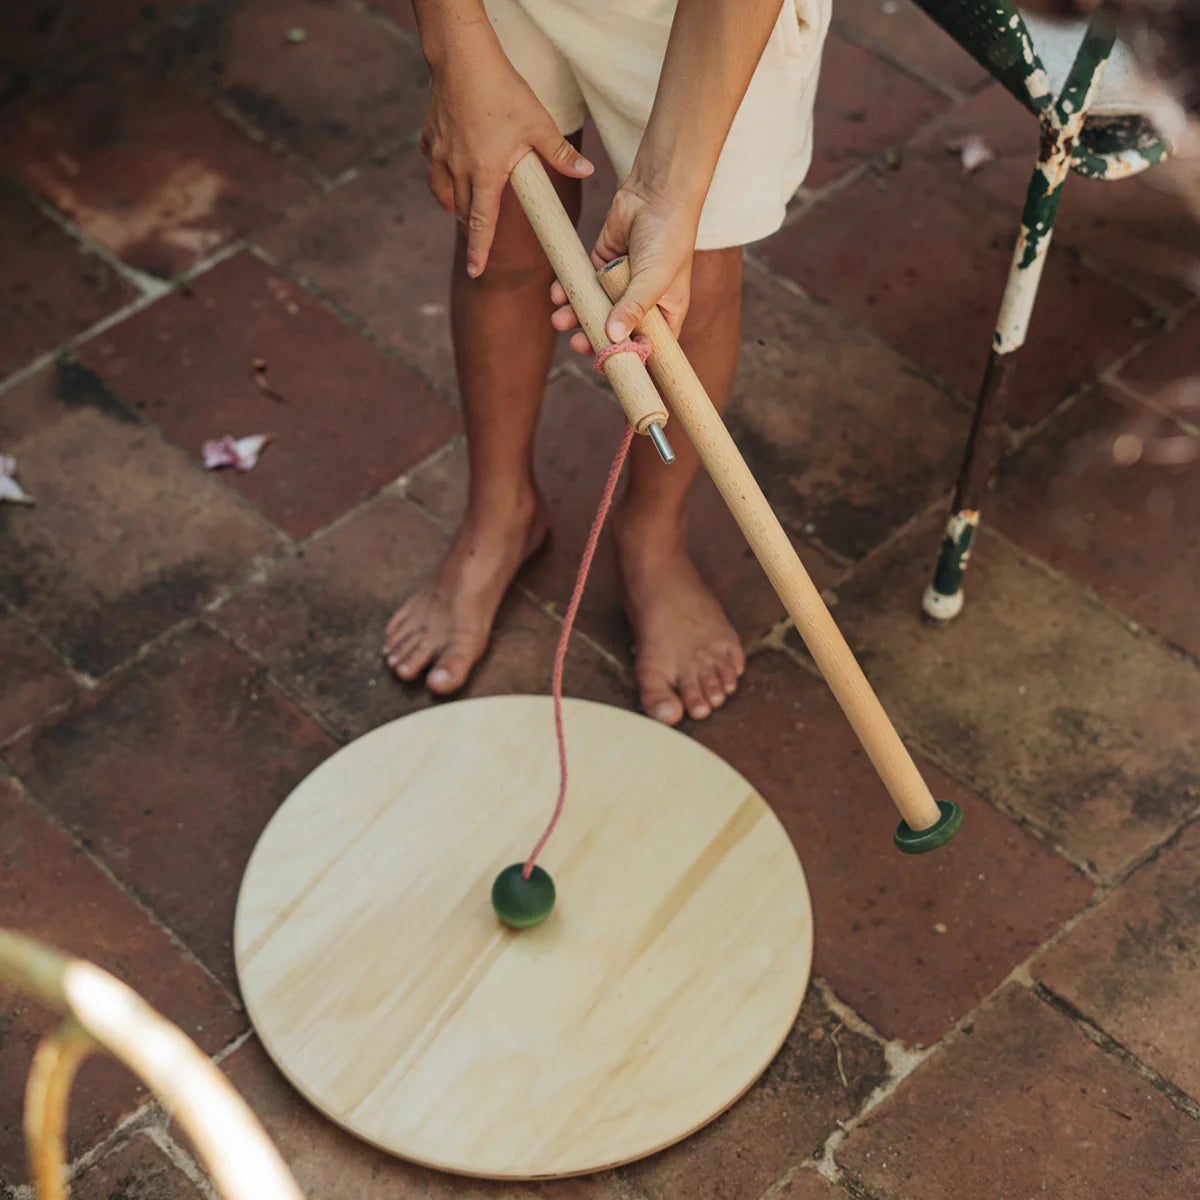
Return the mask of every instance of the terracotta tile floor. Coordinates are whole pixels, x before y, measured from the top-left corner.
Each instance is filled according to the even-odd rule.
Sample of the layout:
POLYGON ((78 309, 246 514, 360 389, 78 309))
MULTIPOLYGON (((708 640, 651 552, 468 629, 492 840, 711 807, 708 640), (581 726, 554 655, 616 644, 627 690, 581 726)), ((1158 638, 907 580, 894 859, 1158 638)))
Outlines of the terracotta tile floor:
MULTIPOLYGON (((695 555, 752 652, 742 690, 716 717, 684 730, 737 766, 774 806, 805 862, 817 916, 814 979, 795 1028, 765 1075, 729 1113, 676 1147, 613 1173, 556 1183, 492 1185, 429 1173, 364 1146, 323 1119, 284 1082, 256 1040, 238 998, 229 941, 236 889, 253 842, 287 791, 340 744, 431 700, 388 675, 377 653, 382 626, 397 600, 438 560, 466 498, 466 467, 449 329, 448 276, 453 227, 428 197, 416 141, 427 83, 407 0, 15 1, 0 70, 0 439, 36 505, 0 507, 0 922, 91 958, 133 985, 216 1058, 283 1152, 307 1197, 599 1200, 887 1200, 1001 1196, 1170 1200, 1200 1194, 1200 884, 1200 621, 1200 302, 1200 227, 1151 176, 1112 187, 1070 181, 1012 415, 1012 444, 976 547, 965 614, 946 630, 923 625, 917 608, 965 435, 1036 133, 1017 105, 905 0, 839 0, 818 113, 814 169, 785 229, 749 253, 740 369, 728 423, 930 783, 968 814, 960 839, 937 855, 909 860, 892 851, 887 796, 711 485, 697 487, 691 509, 695 555), (204 438, 272 433, 260 465, 246 475, 201 469, 204 438), (999 157, 965 179, 945 143, 981 131, 999 157)), ((467 694, 544 691, 574 567, 621 421, 597 378, 559 347, 534 457, 553 511, 550 543, 523 570, 467 694)), ((81 1074, 69 1122, 74 1194, 93 1200, 193 1200, 207 1193, 188 1137, 132 1078, 100 1061, 81 1074)), ((628 640, 606 542, 567 663, 567 692, 627 708, 637 704, 628 640)), ((28 1200, 19 1096, 47 1012, 0 989, 0 1199, 28 1200)), ((595 229, 614 177, 605 164, 584 204, 584 225, 595 229)))

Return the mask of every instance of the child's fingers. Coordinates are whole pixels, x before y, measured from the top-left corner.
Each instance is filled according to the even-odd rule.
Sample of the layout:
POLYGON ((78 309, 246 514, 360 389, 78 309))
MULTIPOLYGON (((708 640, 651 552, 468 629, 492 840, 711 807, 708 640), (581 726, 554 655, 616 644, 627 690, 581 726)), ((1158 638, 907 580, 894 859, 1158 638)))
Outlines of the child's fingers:
POLYGON ((551 286, 550 296, 553 304, 557 306, 562 306, 567 305, 569 301, 566 291, 561 282, 555 279, 551 286))
POLYGON ((499 214, 503 185, 503 180, 497 185, 494 181, 477 179, 472 187, 467 220, 467 274, 473 278, 478 277, 485 269, 499 214))
POLYGON ((455 204, 454 185, 452 177, 444 162, 437 160, 431 160, 430 164, 428 181, 431 192, 437 202, 444 211, 451 214, 455 213, 455 204))
POLYGON ((591 175, 594 170, 593 164, 562 136, 552 125, 549 132, 539 142, 535 143, 535 148, 547 164, 563 175, 575 178, 584 178, 591 175))
POLYGON ((551 324, 557 331, 564 332, 578 328, 580 323, 573 309, 569 305, 557 309, 552 313, 551 324))
POLYGON ((587 355, 593 355, 594 351, 589 339, 584 331, 580 330, 571 336, 569 344, 574 351, 580 354, 587 355))

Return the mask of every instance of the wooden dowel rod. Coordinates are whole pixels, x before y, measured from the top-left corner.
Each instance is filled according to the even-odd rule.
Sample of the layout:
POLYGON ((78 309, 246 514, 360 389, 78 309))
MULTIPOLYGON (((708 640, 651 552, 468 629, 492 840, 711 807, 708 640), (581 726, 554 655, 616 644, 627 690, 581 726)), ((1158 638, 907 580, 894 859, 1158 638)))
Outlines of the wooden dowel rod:
MULTIPOLYGON (((688 435, 866 751, 905 821, 913 831, 930 828, 940 820, 939 808, 885 712, 733 440, 660 311, 654 307, 639 328, 653 343, 648 368, 674 416, 688 435)), ((600 270, 599 281, 614 303, 627 289, 631 274, 626 259, 619 259, 600 270)))
MULTIPOLYGON (((612 344, 604 329, 612 305, 595 276, 595 270, 537 154, 531 150, 517 165, 510 177, 510 183, 570 300, 583 328, 596 351, 612 344)), ((606 360, 604 370, 629 422, 638 433, 645 434, 651 424, 667 425, 668 411, 637 354, 619 353, 606 360)))

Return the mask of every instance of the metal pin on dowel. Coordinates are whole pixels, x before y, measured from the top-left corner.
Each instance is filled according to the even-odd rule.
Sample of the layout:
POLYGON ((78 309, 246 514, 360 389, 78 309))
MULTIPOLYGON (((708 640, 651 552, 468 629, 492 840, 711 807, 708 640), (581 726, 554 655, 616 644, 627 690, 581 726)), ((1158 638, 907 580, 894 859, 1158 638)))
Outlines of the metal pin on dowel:
POLYGON ((675 460, 675 455, 664 430, 658 422, 648 424, 646 431, 658 452, 664 464, 671 465, 675 460))

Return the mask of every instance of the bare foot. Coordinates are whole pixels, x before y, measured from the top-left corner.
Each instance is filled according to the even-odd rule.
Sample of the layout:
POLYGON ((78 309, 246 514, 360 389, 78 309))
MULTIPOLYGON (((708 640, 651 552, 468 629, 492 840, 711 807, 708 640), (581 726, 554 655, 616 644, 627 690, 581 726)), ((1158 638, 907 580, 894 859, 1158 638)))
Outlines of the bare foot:
POLYGON ((715 596, 704 583, 687 552, 682 531, 663 534, 619 511, 614 513, 612 526, 625 607, 635 635, 635 665, 643 711, 665 724, 676 725, 686 713, 694 719, 705 719, 735 691, 746 661, 739 639, 715 596))
POLYGON ((468 512, 430 582, 410 597, 391 618, 385 630, 383 653, 391 669, 402 679, 410 682, 429 667, 425 683, 434 692, 447 695, 461 687, 486 648, 498 606, 519 568, 538 549, 545 537, 548 523, 543 498, 534 492, 529 500, 502 511, 495 506, 481 506, 481 512, 468 512))

